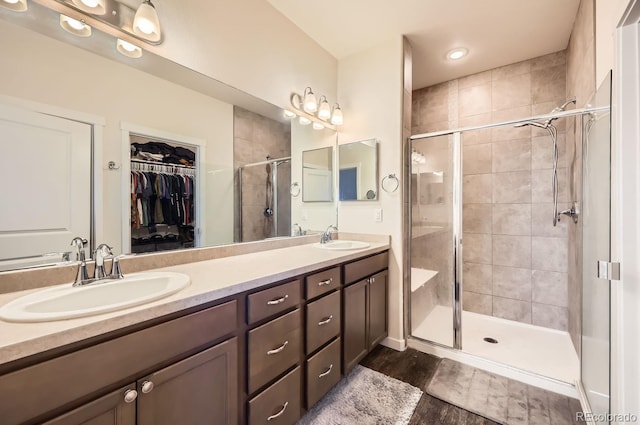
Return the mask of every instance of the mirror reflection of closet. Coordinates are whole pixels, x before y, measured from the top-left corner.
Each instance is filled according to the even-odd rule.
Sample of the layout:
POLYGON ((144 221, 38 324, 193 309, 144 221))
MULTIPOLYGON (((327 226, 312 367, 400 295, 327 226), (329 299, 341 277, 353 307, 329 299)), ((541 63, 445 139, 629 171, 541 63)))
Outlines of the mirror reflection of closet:
POLYGON ((303 202, 333 202, 333 147, 325 147, 325 148, 303 151, 302 156, 303 167, 302 180, 302 198, 303 202))
POLYGON ((130 133, 131 201, 130 205, 131 253, 139 253, 191 248, 200 246, 198 234, 200 200, 197 195, 199 187, 196 180, 198 146, 130 133))
POLYGON ((378 199, 378 178, 377 155, 377 142, 374 138, 361 141, 345 144, 339 146, 339 197, 340 201, 370 201, 378 199))

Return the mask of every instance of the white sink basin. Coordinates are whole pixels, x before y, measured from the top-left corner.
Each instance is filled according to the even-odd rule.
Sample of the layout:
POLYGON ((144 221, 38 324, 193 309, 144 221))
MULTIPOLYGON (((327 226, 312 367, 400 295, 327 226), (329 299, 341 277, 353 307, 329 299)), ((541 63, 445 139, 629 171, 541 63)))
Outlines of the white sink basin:
POLYGON ((368 243, 359 241, 339 240, 334 240, 324 244, 318 243, 314 244, 315 247, 328 250, 354 250, 367 248, 371 245, 368 243))
POLYGON ((190 283, 190 277, 184 274, 169 272, 146 272, 125 276, 125 279, 100 281, 86 286, 74 287, 70 284, 59 285, 26 295, 10 302, 0 308, 0 319, 16 322, 43 322, 87 316, 118 310, 146 303, 169 296, 187 287, 190 283))

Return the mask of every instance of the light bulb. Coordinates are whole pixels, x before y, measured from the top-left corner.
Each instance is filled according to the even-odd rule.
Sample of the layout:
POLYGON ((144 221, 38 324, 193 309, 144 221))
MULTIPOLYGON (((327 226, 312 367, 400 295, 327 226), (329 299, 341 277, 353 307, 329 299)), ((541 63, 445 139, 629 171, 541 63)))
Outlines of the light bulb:
POLYGON ((91 36, 92 31, 91 27, 83 22, 62 14, 60 16, 60 26, 66 31, 74 35, 82 37, 87 37, 91 36))
POLYGON ((18 3, 19 0, 4 0, 4 2, 11 4, 15 4, 18 3))
POLYGON ((447 58, 451 60, 458 60, 462 58, 468 54, 468 49, 464 48, 457 48, 452 50, 447 53, 447 58))
POLYGON ((117 43, 116 47, 118 52, 128 57, 133 58, 140 58, 142 55, 142 50, 141 48, 121 39, 117 39, 117 43))
POLYGON ((27 11, 27 0, 1 0, 0 2, 0 6, 2 6, 13 11, 18 12, 23 12, 27 11))
POLYGON ((325 96, 321 96, 320 104, 317 115, 319 119, 325 120, 329 119, 331 115, 331 109, 329 104, 325 96))
POLYGON ((325 128, 322 124, 315 122, 314 121, 312 126, 314 130, 321 130, 325 128))
POLYGON ((144 0, 142 4, 138 8, 135 14, 133 24, 133 32, 146 40, 157 42, 161 40, 161 34, 160 25, 156 9, 150 0, 144 0))
POLYGON ((343 123, 343 115, 341 110, 338 104, 336 103, 334 107, 333 113, 331 117, 331 123, 334 125, 342 125, 343 123))
POLYGON ((293 112, 288 110, 284 110, 283 114, 285 118, 293 118, 297 115, 293 112))
POLYGON ((83 23, 79 21, 72 18, 69 18, 67 21, 68 24, 72 29, 77 30, 82 30, 85 26, 83 23))
POLYGON ((317 109, 318 107, 316 98, 310 87, 306 87, 303 100, 303 110, 309 113, 313 113, 318 110, 317 109))
POLYGON ((307 125, 311 124, 311 120, 303 116, 300 116, 299 119, 299 123, 302 125, 307 125))
POLYGON ((83 11, 96 15, 104 15, 106 12, 105 0, 72 0, 73 4, 83 11))

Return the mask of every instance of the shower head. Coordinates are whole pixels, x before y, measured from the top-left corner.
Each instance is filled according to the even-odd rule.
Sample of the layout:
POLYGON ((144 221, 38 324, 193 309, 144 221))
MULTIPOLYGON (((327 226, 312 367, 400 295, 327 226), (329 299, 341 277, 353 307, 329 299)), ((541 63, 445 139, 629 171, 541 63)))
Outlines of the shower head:
POLYGON ((522 127, 530 125, 545 129, 548 127, 549 123, 550 122, 541 123, 533 121, 527 121, 517 124, 515 124, 514 127, 522 127))
POLYGON ((570 99, 560 106, 553 109, 551 113, 561 112, 565 111, 566 107, 571 103, 576 104, 576 98, 574 95, 574 97, 570 99))

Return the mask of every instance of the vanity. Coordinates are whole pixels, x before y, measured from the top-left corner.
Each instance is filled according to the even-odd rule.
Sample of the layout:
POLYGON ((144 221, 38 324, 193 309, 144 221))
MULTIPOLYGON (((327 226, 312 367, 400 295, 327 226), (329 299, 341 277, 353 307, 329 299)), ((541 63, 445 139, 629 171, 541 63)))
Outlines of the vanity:
MULTIPOLYGON (((387 295, 388 239, 383 242, 370 242, 367 249, 330 251, 308 244, 226 257, 169 267, 163 270, 188 274, 192 284, 173 296, 147 304, 101 315, 54 322, 21 324, 0 322, 0 332, 3 336, 0 360, 0 415, 3 424, 188 424, 203 423, 238 424, 293 424, 316 403, 373 348, 387 335, 387 295)), ((0 298, 3 304, 13 294, 4 294, 0 298)))

